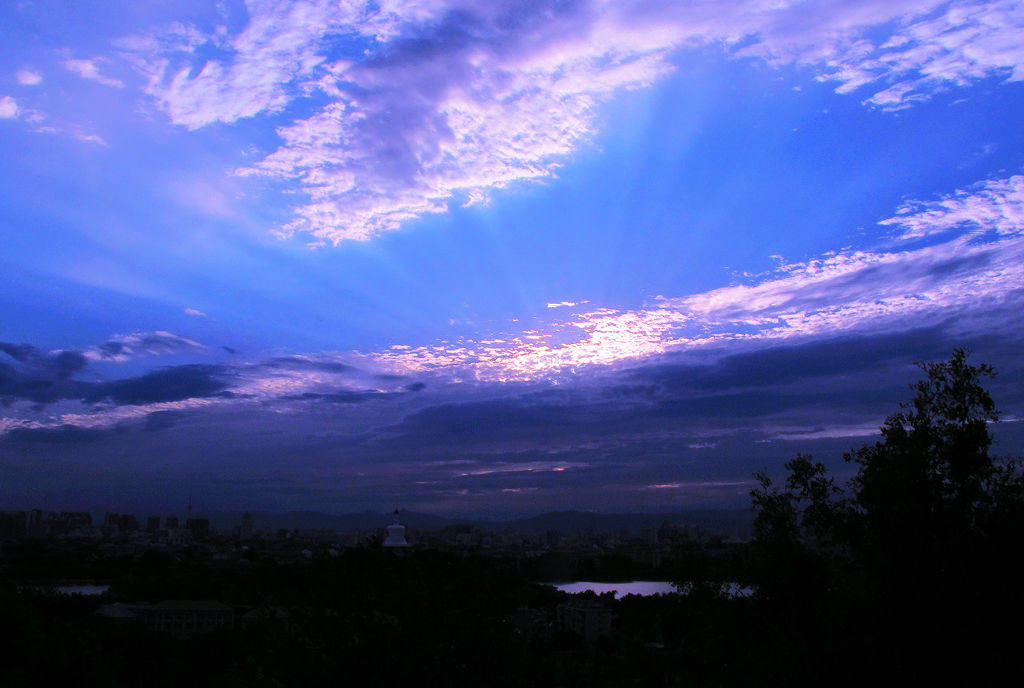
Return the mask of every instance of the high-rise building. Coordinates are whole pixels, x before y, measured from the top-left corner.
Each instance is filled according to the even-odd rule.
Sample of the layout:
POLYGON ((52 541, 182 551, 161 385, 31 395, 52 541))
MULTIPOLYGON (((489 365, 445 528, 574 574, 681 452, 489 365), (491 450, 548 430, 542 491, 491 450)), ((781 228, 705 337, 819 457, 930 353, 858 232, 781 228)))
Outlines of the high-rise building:
POLYGON ((239 536, 244 539, 252 538, 254 527, 254 522, 253 515, 249 512, 245 512, 242 517, 241 524, 239 530, 239 536))
POLYGON ((210 523, 208 519, 204 518, 187 518, 185 526, 186 528, 197 541, 208 536, 210 532, 210 523))

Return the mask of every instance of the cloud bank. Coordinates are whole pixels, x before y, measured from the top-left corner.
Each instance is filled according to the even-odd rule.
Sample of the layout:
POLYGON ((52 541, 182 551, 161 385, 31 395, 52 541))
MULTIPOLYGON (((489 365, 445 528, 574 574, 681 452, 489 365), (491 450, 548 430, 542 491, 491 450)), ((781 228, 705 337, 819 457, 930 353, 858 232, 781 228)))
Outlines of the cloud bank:
MULTIPOLYGON (((113 336, 102 344, 77 351, 42 351, 28 344, 0 343, 0 401, 21 411, 5 419, 1 430, 113 426, 168 410, 250 407, 289 413, 314 408, 345 408, 351 422, 391 422, 449 394, 502 396, 555 385, 594 391, 616 386, 622 374, 681 355, 700 365, 727 357, 753 352, 758 362, 729 372, 719 367, 705 384, 703 374, 687 371, 689 386, 758 386, 766 362, 761 351, 847 337, 883 338, 931 328, 948 339, 967 341, 998 331, 1022 335, 1002 322, 1022 305, 1024 277, 1024 215, 1021 211, 1021 176, 988 180, 933 201, 910 202, 879 223, 897 231, 896 245, 886 250, 845 250, 803 263, 781 263, 773 273, 753 281, 680 297, 654 296, 643 309, 592 308, 587 301, 550 303, 546 320, 534 319, 516 333, 489 332, 478 338, 420 346, 395 345, 380 351, 274 356, 260 360, 238 361, 230 348, 211 347, 165 330, 113 336), (208 362, 173 365, 131 377, 100 380, 82 378, 90 366, 172 355, 198 357, 208 362), (45 420, 38 409, 53 405, 45 420)), ((783 366, 792 381, 811 364, 791 361, 783 366)), ((428 417, 419 432, 429 434, 444 424, 428 417)), ((559 418, 548 409, 536 417, 531 410, 522 418, 559 418)), ((640 407, 650 413, 649 400, 641 394, 640 407)), ((561 418, 567 427, 576 421, 572 415, 561 418)), ((750 408, 759 408, 755 399, 743 401, 750 408)))
POLYGON ((1024 78, 1023 9, 1018 2, 867 1, 863 2, 605 2, 470 3, 435 0, 391 0, 378 3, 251 0, 245 27, 235 33, 222 26, 207 31, 181 23, 119 41, 120 51, 146 79, 146 91, 173 122, 191 130, 277 114, 279 146, 238 173, 292 184, 307 198, 293 207, 294 218, 279 229, 283 235, 303 234, 319 244, 372 238, 417 217, 446 211, 451 203, 485 203, 490 192, 514 183, 547 179, 596 134, 599 106, 620 91, 647 87, 671 73, 679 51, 716 45, 728 55, 807 69, 841 93, 856 93, 867 106, 896 111, 927 100, 939 92, 993 78, 1014 82, 1024 78))

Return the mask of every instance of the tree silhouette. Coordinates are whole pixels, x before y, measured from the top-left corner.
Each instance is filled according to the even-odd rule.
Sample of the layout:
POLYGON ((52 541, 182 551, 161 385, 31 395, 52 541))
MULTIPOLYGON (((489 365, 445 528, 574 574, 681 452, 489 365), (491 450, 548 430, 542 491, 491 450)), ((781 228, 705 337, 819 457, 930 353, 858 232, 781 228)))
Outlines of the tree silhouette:
POLYGON ((983 383, 995 375, 990 365, 970 365, 967 351, 957 348, 947 362, 919 364, 925 376, 911 387, 915 397, 884 421, 880 440, 844 455, 859 470, 845 486, 838 487, 823 465, 802 454, 786 464, 788 475, 783 488, 776 487, 765 473, 756 474, 761 486, 751 492, 755 521, 756 572, 761 599, 785 609, 791 628, 807 642, 819 642, 829 631, 862 650, 859 661, 866 657, 910 680, 926 669, 940 673, 933 660, 942 654, 947 666, 976 672, 978 656, 990 667, 1004 639, 993 631, 999 623, 1018 622, 1021 609, 1020 568, 1011 555, 1024 531, 1024 482, 1019 461, 993 458, 990 424, 998 420, 994 402, 983 383))

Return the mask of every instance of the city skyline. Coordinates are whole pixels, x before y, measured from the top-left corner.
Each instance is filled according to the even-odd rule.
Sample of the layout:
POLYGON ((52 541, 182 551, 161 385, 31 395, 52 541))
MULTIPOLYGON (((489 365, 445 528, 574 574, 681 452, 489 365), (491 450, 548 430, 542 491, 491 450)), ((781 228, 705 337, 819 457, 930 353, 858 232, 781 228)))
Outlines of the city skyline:
POLYGON ((570 509, 623 512, 746 506, 757 469, 777 475, 796 452, 811 453, 843 475, 842 453, 872 440, 921 374, 914 362, 944 360, 959 346, 997 370, 990 389, 1004 420, 994 428, 997 454, 1024 454, 1021 286, 1024 282, 1024 47, 1024 8, 1018 2, 498 2, 479 5, 445 0, 351 2, 251 0, 219 3, 21 3, 0 9, 0 233, 0 462, 3 508, 171 509, 189 498, 225 510, 413 511, 443 515, 512 516, 570 509))

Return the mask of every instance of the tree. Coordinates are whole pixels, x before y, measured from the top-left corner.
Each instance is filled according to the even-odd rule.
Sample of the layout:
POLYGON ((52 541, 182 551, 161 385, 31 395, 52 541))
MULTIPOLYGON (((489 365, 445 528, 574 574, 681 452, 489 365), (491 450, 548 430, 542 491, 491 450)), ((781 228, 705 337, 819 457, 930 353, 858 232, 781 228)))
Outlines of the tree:
MULTIPOLYGON (((988 426, 999 419, 993 401, 982 382, 995 375, 990 365, 970 365, 966 350, 956 349, 948 362, 919 364, 926 376, 911 386, 916 396, 886 419, 881 429, 882 440, 845 454, 845 459, 860 466, 856 475, 843 489, 837 486, 823 465, 802 454, 785 465, 789 473, 784 490, 775 489, 765 473, 756 474, 762 486, 751 493, 756 516, 755 533, 761 543, 801 542, 819 547, 848 545, 863 554, 894 556, 900 551, 920 562, 925 549, 943 551, 959 540, 975 537, 979 528, 990 522, 993 508, 1008 508, 1020 487, 1019 470, 1015 462, 998 462, 989 455, 992 439, 988 426)), ((930 555, 922 563, 930 563, 930 555)))
POLYGON ((799 454, 784 466, 789 473, 784 489, 776 488, 765 471, 755 474, 761 486, 750 493, 755 513, 754 530, 757 559, 756 573, 761 595, 796 609, 800 601, 825 590, 829 582, 829 563, 848 517, 849 504, 822 463, 813 461, 812 456, 799 454))
POLYGON ((844 455, 846 460, 859 466, 856 474, 844 487, 838 487, 822 465, 801 454, 785 465, 788 473, 784 489, 776 488, 764 473, 757 474, 761 486, 751 492, 755 518, 755 545, 762 557, 764 596, 805 611, 803 639, 839 628, 836 637, 858 648, 857 661, 870 654, 878 669, 902 671, 909 678, 938 657, 957 661, 963 671, 976 671, 978 665, 993 666, 1007 640, 993 636, 993 629, 1018 618, 1024 604, 1019 583, 1023 571, 1012 555, 1024 531, 1024 483, 1019 462, 992 457, 990 424, 998 420, 994 402, 983 383, 995 375, 990 365, 970 365, 967 352, 957 348, 947 362, 919 364, 925 376, 911 387, 915 397, 883 422, 880 440, 844 455))
POLYGON ((881 429, 882 440, 846 455, 846 459, 857 463, 861 467, 852 485, 857 501, 872 529, 910 528, 947 529, 956 525, 970 528, 978 514, 989 502, 988 488, 998 468, 989 453, 992 441, 987 425, 998 420, 993 400, 981 381, 994 376, 992 368, 986 365, 974 366, 967 363, 967 352, 958 348, 948 362, 920 364, 927 376, 911 387, 917 392, 912 402, 903 404, 899 412, 888 417, 881 429))

